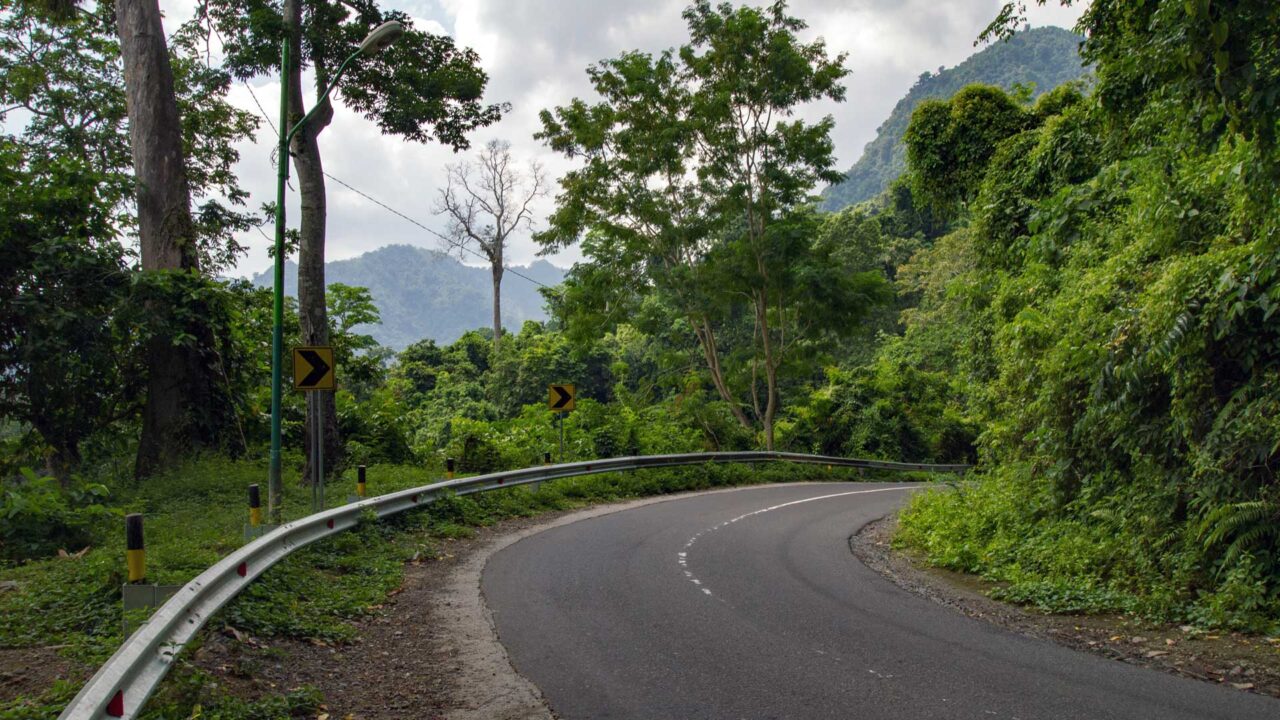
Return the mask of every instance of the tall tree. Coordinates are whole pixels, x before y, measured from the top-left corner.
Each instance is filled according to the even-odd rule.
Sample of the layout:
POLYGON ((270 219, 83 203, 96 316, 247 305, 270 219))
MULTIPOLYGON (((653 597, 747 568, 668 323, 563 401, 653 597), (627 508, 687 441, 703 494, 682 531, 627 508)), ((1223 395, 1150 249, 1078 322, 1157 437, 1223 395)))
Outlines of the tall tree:
MULTIPOLYGON (((142 270, 196 274, 199 268, 182 141, 182 130, 167 46, 157 0, 118 0, 116 10, 126 92, 132 154, 137 184, 136 195, 142 270)), ((187 448, 216 444, 220 428, 207 411, 221 404, 213 374, 213 338, 207 327, 193 316, 189 330, 194 342, 178 343, 159 334, 148 345, 148 390, 136 467, 137 475, 144 476, 175 462, 187 448)), ((168 312, 167 303, 157 302, 152 306, 157 313, 168 312)))
MULTIPOLYGON (((422 142, 433 138, 457 150, 469 147, 466 133, 499 120, 504 107, 481 103, 487 78, 474 51, 454 46, 453 39, 413 29, 412 20, 403 12, 382 10, 374 0, 284 0, 280 5, 266 0, 210 0, 198 11, 221 31, 229 69, 239 78, 279 75, 280 39, 289 38, 291 66, 283 70, 288 78, 290 123, 299 122, 309 111, 303 97, 303 69, 311 68, 318 96, 333 79, 340 66, 372 28, 391 19, 403 23, 407 31, 395 44, 374 57, 362 58, 340 79, 337 89, 346 104, 376 123, 383 132, 422 142)), ((325 176, 317 138, 333 119, 332 101, 326 97, 306 126, 295 135, 290 151, 297 174, 301 201, 298 295, 303 344, 325 345, 330 340, 326 314, 324 266, 327 216, 325 176)), ((337 458, 340 451, 336 410, 332 394, 316 393, 321 410, 326 455, 337 458)))
POLYGON ((716 188, 714 210, 740 227, 740 249, 749 260, 744 277, 754 310, 756 333, 766 388, 765 405, 760 415, 768 450, 774 448, 774 424, 780 403, 779 373, 788 353, 803 336, 793 331, 816 318, 788 317, 788 312, 804 312, 788 305, 803 288, 795 284, 794 263, 801 262, 805 242, 797 242, 794 212, 808 201, 817 181, 837 182, 830 132, 835 122, 829 115, 813 124, 790 119, 799 105, 823 99, 844 100, 844 54, 829 58, 822 40, 804 45, 795 37, 807 24, 786 14, 786 3, 780 0, 765 8, 735 8, 727 2, 713 8, 708 0, 699 0, 684 12, 693 42, 681 49, 681 58, 697 85, 695 100, 701 112, 701 175, 716 188))
POLYGON ((447 166, 447 185, 440 190, 436 212, 447 216, 446 242, 450 248, 464 254, 474 248, 489 261, 492 281, 493 345, 496 358, 501 344, 501 284, 505 270, 504 259, 508 238, 522 226, 531 230, 533 226, 531 203, 546 193, 546 179, 537 162, 530 162, 527 173, 523 173, 513 166, 509 142, 493 140, 480 152, 476 162, 465 162, 447 166))
MULTIPOLYGON (((64 331, 86 347, 114 347, 102 353, 124 364, 131 345, 113 345, 111 325, 121 303, 146 303, 153 311, 133 316, 144 322, 130 334, 144 341, 147 371, 126 373, 146 376, 146 402, 137 469, 142 476, 174 460, 187 449, 219 445, 235 422, 235 408, 224 382, 226 370, 216 348, 202 272, 226 266, 238 250, 231 231, 248 227, 251 218, 231 207, 245 200, 231 169, 238 158, 233 146, 254 131, 253 117, 226 104, 227 76, 199 61, 191 34, 179 30, 171 53, 164 37, 143 21, 148 9, 100 4, 85 12, 68 6, 51 19, 45 6, 2 0, 0 8, 0 118, 16 108, 31 114, 15 144, 31 189, 65 182, 67 197, 79 197, 83 208, 74 213, 54 202, 31 202, 21 226, 32 232, 14 239, 11 269, 31 287, 48 285, 44 305, 32 294, 19 339, 24 355, 6 356, 5 361, 29 362, 30 373, 64 378, 63 389, 78 386, 71 375, 62 375, 35 349, 57 323, 31 315, 37 307, 56 308, 60 291, 68 304, 92 301, 99 322, 64 331), (117 266, 129 260, 115 238, 137 232, 143 272, 126 285, 106 285, 113 274, 87 270, 115 253, 117 266), (194 218, 189 206, 192 196, 206 199, 194 218), (145 113, 140 125, 125 120, 131 114, 145 113), (64 217, 42 217, 45 211, 64 217)), ((55 404, 75 396, 51 391, 27 399, 51 416, 77 414, 55 404)), ((73 460, 79 455, 69 435, 40 432, 58 453, 73 460)), ((118 418, 135 405, 131 399, 85 405, 116 408, 101 415, 118 418)), ((79 428, 79 437, 95 428, 79 428)))
POLYGON ((795 36, 806 24, 787 14, 785 1, 760 8, 715 5, 703 0, 684 10, 692 42, 655 58, 636 51, 587 69, 601 102, 591 107, 580 100, 542 115, 542 138, 568 157, 584 157, 584 166, 565 175, 550 229, 538 237, 549 250, 582 240, 584 253, 607 273, 585 268, 575 276, 575 292, 590 284, 613 295, 624 284, 596 282, 611 276, 629 279, 628 290, 658 290, 672 297, 698 338, 713 386, 745 427, 760 427, 766 448, 774 447, 774 424, 780 405, 780 374, 789 357, 822 332, 814 316, 823 301, 849 310, 878 302, 883 294, 869 275, 823 289, 806 285, 800 268, 813 268, 815 227, 803 211, 818 180, 834 181, 830 116, 811 124, 793 117, 797 108, 813 100, 843 100, 844 56, 829 57, 821 40, 806 44, 795 36), (753 339, 745 388, 734 389, 724 363, 722 328, 744 297, 750 304, 753 339))

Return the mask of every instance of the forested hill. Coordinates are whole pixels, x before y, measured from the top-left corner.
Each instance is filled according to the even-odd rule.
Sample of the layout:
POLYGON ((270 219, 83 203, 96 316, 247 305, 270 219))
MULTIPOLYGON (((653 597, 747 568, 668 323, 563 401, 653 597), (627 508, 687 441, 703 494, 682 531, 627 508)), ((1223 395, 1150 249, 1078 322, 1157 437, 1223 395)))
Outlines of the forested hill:
POLYGON ((1010 89, 1016 84, 1034 83, 1037 95, 1082 76, 1085 72, 1078 51, 1082 37, 1061 28, 1049 26, 1020 31, 1004 42, 995 42, 953 68, 940 68, 937 73, 924 72, 905 97, 899 101, 887 120, 878 129, 876 138, 867 145, 862 156, 849 170, 844 181, 826 188, 821 209, 832 211, 875 197, 903 172, 906 165, 903 137, 913 110, 921 101, 932 98, 948 98, 967 85, 977 83, 988 84, 1010 89))
MULTIPOLYGON (((326 263, 326 282, 368 288, 381 314, 382 323, 368 332, 382 345, 399 350, 418 340, 429 338, 442 343, 452 342, 468 330, 491 326, 491 280, 488 268, 469 266, 442 252, 405 245, 390 245, 350 259, 326 263)), ((525 320, 544 320, 546 316, 538 285, 509 271, 505 274, 502 285, 503 326, 516 331, 525 320)), ((551 287, 561 282, 565 271, 548 262, 540 260, 527 267, 515 267, 514 271, 551 287)), ((290 261, 286 267, 286 293, 296 297, 297 267, 290 261)), ((269 270, 254 276, 253 284, 270 287, 272 274, 269 270)))

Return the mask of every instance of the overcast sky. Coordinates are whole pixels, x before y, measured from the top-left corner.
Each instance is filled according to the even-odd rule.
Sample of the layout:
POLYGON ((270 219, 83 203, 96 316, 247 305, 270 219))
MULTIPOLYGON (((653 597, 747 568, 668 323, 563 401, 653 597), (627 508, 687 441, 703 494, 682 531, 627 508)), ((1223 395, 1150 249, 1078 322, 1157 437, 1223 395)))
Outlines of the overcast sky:
MULTIPOLYGON (((512 110, 500 123, 473 134, 473 150, 494 137, 511 142, 515 158, 539 160, 554 179, 570 165, 533 139, 539 110, 565 104, 575 97, 592 98, 584 71, 588 64, 631 50, 654 52, 686 42, 686 28, 680 15, 688 0, 383 0, 415 17, 418 28, 451 35, 459 45, 476 49, 490 78, 486 100, 511 103, 512 110)), ((804 39, 824 38, 831 53, 848 52, 847 101, 816 104, 802 110, 806 118, 835 116, 834 142, 840 170, 857 160, 878 126, 923 71, 954 66, 976 51, 973 40, 998 12, 1001 0, 792 0, 789 11, 809 23, 804 39)), ((445 147, 408 142, 380 134, 375 126, 341 105, 340 97, 334 121, 319 138, 326 171, 430 227, 443 229, 443 219, 431 213, 445 164, 463 159, 445 147)), ((438 249, 439 242, 426 232, 335 183, 328 182, 328 259, 346 259, 387 244, 405 243, 438 249)), ((255 207, 274 199, 275 183, 271 155, 276 141, 268 124, 263 123, 255 142, 240 146, 239 176, 255 207)), ((269 266, 267 238, 253 231, 241 239, 250 250, 237 267, 240 274, 258 273, 269 266)), ((1057 7, 1032 9, 1031 25, 1073 26, 1082 9, 1057 7)), ((261 79, 252 83, 252 92, 269 113, 278 107, 278 82, 261 79)), ((536 248, 526 234, 514 239, 508 255, 510 264, 526 264, 534 259, 536 248)), ((188 14, 193 0, 160 0, 170 26, 188 14)), ((235 105, 258 111, 248 87, 237 83, 230 94, 235 105)), ((290 190, 290 227, 297 226, 297 186, 290 190)), ((579 257, 572 250, 550 260, 566 267, 579 257)), ((536 216, 541 222, 554 201, 548 196, 536 216)), ((309 84, 305 96, 310 103, 314 92, 309 84)))

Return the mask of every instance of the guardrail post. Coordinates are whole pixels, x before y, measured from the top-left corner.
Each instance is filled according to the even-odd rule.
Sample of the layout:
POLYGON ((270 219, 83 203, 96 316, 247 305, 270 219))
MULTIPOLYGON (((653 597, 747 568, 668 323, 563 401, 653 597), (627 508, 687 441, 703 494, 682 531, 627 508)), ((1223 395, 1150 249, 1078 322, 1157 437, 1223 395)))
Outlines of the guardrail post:
POLYGON ((145 577, 145 553, 143 527, 143 516, 137 513, 127 515, 125 519, 126 531, 126 553, 127 575, 129 583, 141 583, 145 577))
POLYGON ((359 502, 367 497, 366 472, 366 465, 357 465, 356 491, 355 494, 347 494, 347 503, 359 502))
MULTIPOLYGON (((552 454, 548 451, 544 451, 542 465, 545 467, 552 464, 552 454)), ((539 492, 543 481, 534 481, 529 484, 531 492, 535 493, 539 492)))
POLYGON ((250 484, 248 488, 248 522, 244 525, 243 534, 245 540, 255 539, 277 527, 275 524, 262 524, 262 517, 260 487, 258 484, 250 484))
POLYGON ((249 525, 255 528, 261 525, 261 506, 260 489, 258 484, 251 484, 248 488, 249 514, 249 525))
POLYGON ((127 580, 122 589, 123 623, 124 636, 128 637, 132 631, 130 616, 127 611, 155 607, 161 604, 180 589, 180 586, 162 586, 151 584, 145 584, 145 548, 143 526, 143 514, 128 514, 125 519, 127 580))

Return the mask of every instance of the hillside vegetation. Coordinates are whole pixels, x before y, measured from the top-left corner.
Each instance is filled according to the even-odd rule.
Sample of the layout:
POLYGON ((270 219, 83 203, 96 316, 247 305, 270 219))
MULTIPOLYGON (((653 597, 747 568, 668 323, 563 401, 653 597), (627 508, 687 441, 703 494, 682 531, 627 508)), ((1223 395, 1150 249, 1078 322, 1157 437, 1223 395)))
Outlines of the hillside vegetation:
POLYGON ((903 540, 924 550, 935 563, 1001 580, 1001 596, 1054 609, 1133 611, 1161 619, 1276 632, 1280 617, 1280 336, 1280 222, 1277 105, 1280 101, 1280 8, 1273 3, 1197 4, 1097 2, 1084 15, 1086 59, 1097 68, 1097 87, 1089 96, 1064 87, 1026 108, 997 88, 972 85, 949 101, 929 101, 916 109, 906 134, 912 197, 953 220, 950 231, 901 270, 920 303, 904 316, 905 332, 883 352, 955 379, 968 416, 979 424, 983 476, 955 492, 918 497, 903 519, 903 540))
POLYGON ((1079 53, 1082 37, 1061 28, 1049 26, 1018 31, 1005 41, 988 45, 955 67, 923 72, 907 94, 898 101, 890 115, 877 129, 876 138, 866 145, 862 155, 846 173, 842 180, 825 188, 820 206, 823 210, 834 211, 872 199, 884 192, 906 169, 906 148, 902 140, 912 113, 921 102, 930 99, 947 99, 966 86, 975 83, 993 85, 1009 91, 1020 85, 1031 89, 1033 98, 1068 82, 1079 79, 1087 72, 1079 53))

